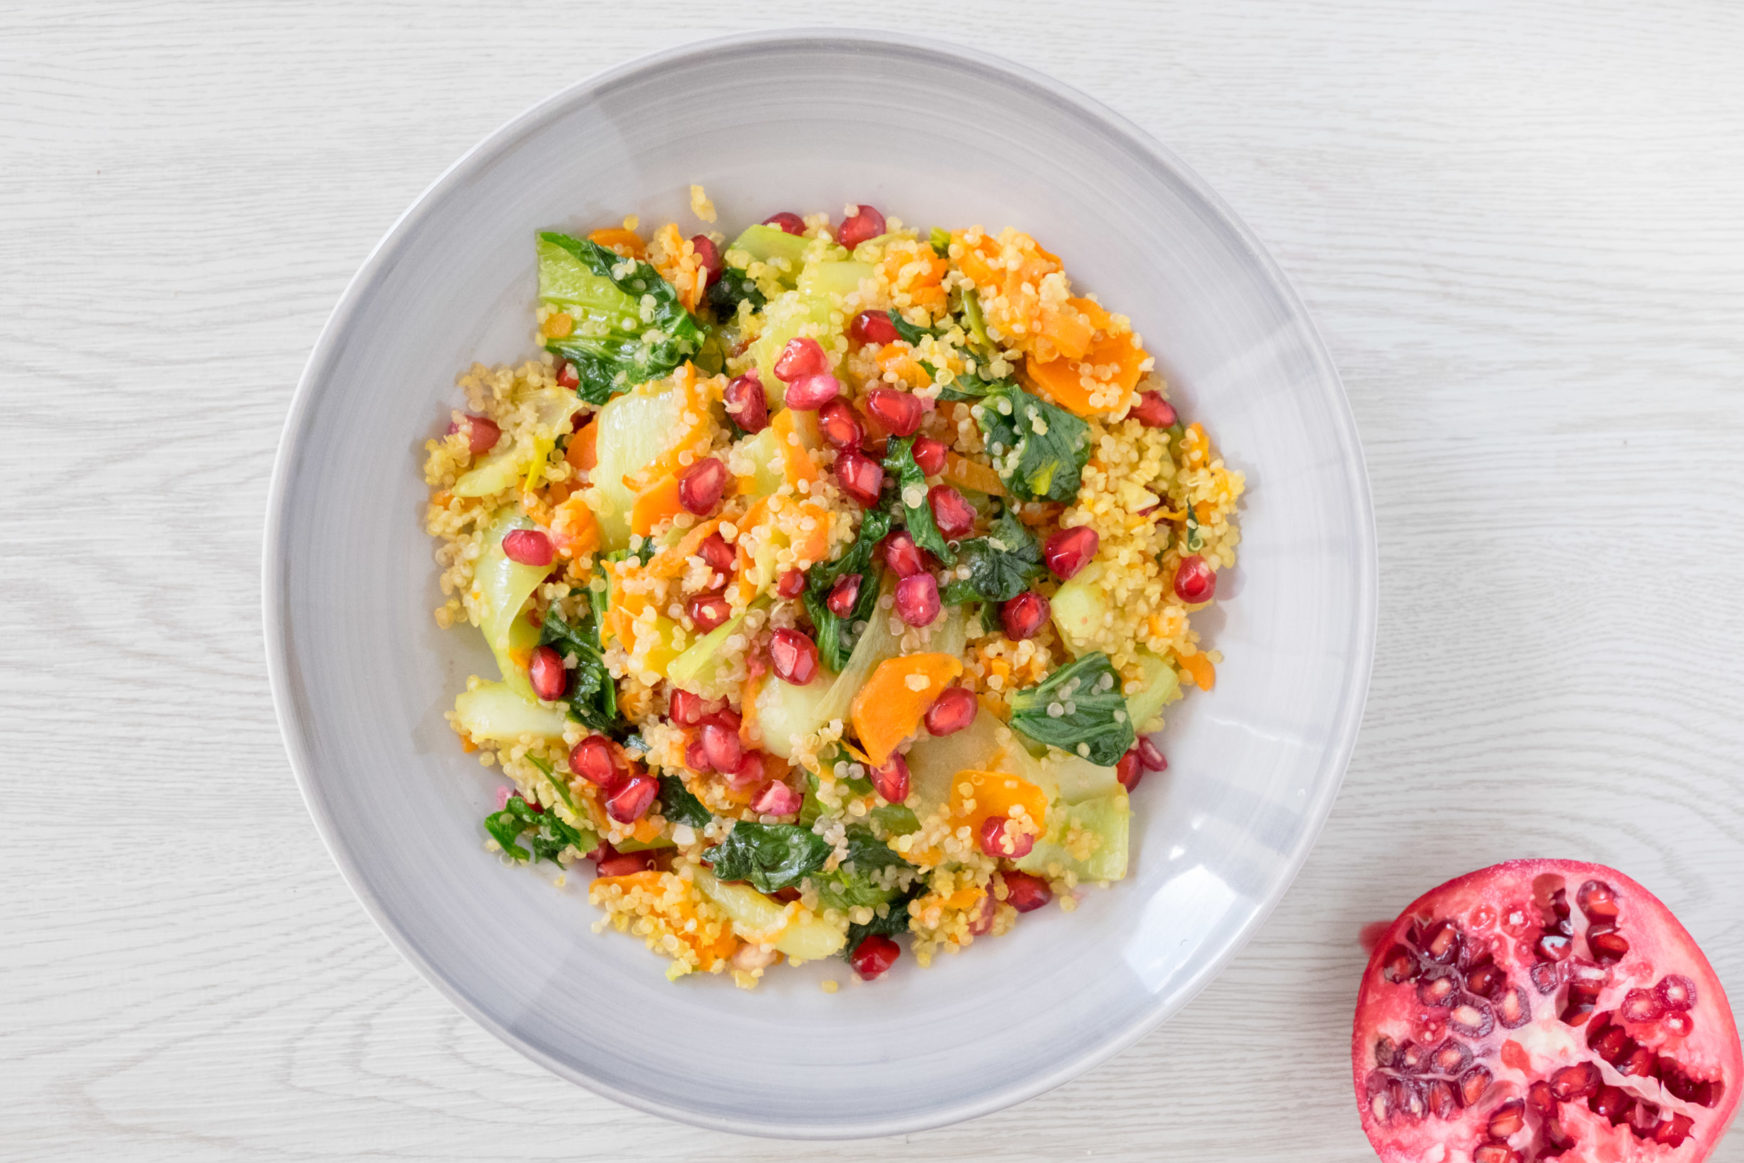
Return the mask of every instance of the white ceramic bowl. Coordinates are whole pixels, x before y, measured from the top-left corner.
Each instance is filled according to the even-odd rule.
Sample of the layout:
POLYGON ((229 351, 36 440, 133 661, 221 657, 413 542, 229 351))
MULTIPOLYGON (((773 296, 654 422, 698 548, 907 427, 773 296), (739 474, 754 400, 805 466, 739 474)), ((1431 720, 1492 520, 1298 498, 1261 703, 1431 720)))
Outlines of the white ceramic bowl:
POLYGON ((647 58, 578 84, 500 129, 438 180, 392 229, 349 287, 313 353, 288 420, 273 485, 263 573, 271 674, 286 743, 312 814, 346 877, 389 937, 456 1004, 499 1037, 557 1073, 633 1106, 711 1127, 777 1136, 846 1137, 911 1131, 987 1112, 1050 1088, 1132 1042, 1189 1000, 1231 957, 1289 885, 1330 809, 1357 731, 1370 669, 1376 587, 1374 538, 1361 454, 1339 380, 1299 301, 1255 239, 1179 160, 1113 113, 1052 81, 990 58, 863 34, 777 33, 699 44, 647 58), (754 993, 705 977, 669 985, 661 962, 631 937, 593 934, 584 884, 561 890, 484 852, 480 825, 498 782, 460 751, 442 716, 468 674, 490 666, 474 635, 438 632, 431 546, 422 531, 421 450, 465 365, 530 355, 536 228, 586 229, 635 212, 647 223, 688 218, 688 183, 705 183, 729 230, 783 208, 810 211, 865 200, 911 223, 1018 225, 1063 257, 1074 280, 1133 318, 1188 417, 1204 420, 1229 463, 1247 473, 1241 568, 1222 577, 1219 610, 1202 616, 1225 657, 1216 690, 1176 705, 1162 739, 1173 768, 1138 791, 1132 876, 1109 891, 1088 892, 1077 911, 1031 914, 1013 934, 917 971, 909 961, 872 987, 854 988, 844 964, 774 974, 754 993), (846 984, 832 997, 817 985, 826 971, 846 984))

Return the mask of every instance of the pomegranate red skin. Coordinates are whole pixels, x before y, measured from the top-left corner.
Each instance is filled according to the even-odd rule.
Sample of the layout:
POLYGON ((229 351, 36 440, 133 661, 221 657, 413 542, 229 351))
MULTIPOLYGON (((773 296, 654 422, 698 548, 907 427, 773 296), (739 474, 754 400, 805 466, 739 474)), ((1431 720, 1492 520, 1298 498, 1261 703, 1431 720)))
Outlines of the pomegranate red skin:
POLYGON ((1353 1078, 1362 1125, 1379 1157, 1387 1163, 1413 1163, 1432 1158, 1454 1163, 1513 1158, 1523 1163, 1542 1147, 1568 1142, 1566 1151, 1537 1155, 1561 1163, 1694 1163, 1707 1158, 1736 1112, 1744 1085, 1744 1052, 1722 986, 1690 934, 1652 893, 1614 868, 1576 861, 1535 859, 1505 862, 1452 880, 1421 896, 1376 935, 1358 996, 1352 1041, 1353 1078), (1481 1038, 1457 1033, 1447 1019, 1459 1011, 1416 1003, 1413 980, 1390 981, 1385 974, 1415 924, 1419 939, 1433 937, 1439 919, 1453 919, 1461 935, 1449 957, 1469 982, 1487 952, 1507 978, 1494 987, 1498 1002, 1506 1002, 1519 981, 1531 1015, 1511 1026, 1500 1020, 1481 1038), (1451 1101, 1448 1119, 1427 1111, 1414 1119, 1376 1110, 1370 1097, 1380 1038, 1420 1032, 1415 1052, 1432 1056, 1457 1039, 1471 1056, 1457 1066, 1464 1076, 1481 1067, 1492 1075, 1487 1085, 1475 1084, 1473 1102, 1451 1101), (1669 977, 1694 983, 1693 1033, 1681 1038, 1651 1023, 1626 1022, 1616 1016, 1633 990, 1651 989, 1669 977), (1576 901, 1582 886, 1595 880, 1609 886, 1617 906, 1614 936, 1628 940, 1629 951, 1602 965, 1589 958, 1588 930, 1606 927, 1605 919, 1576 901), (1547 894, 1560 883, 1574 933, 1561 960, 1541 961, 1538 936, 1557 916, 1547 894), (1604 973, 1590 1013, 1575 1013, 1574 977, 1604 973), (1582 1063, 1599 1062, 1604 1049, 1622 1065, 1599 1067, 1605 1077, 1594 1092, 1582 1063), (1489 1129, 1515 1127, 1523 1105, 1526 1126, 1497 1143, 1489 1129), (1529 968, 1551 966, 1545 991, 1529 968), (1708 1102, 1682 1101, 1669 1093, 1673 1086, 1708 1102), (1707 1084, 1723 1083, 1717 1099, 1707 1084))

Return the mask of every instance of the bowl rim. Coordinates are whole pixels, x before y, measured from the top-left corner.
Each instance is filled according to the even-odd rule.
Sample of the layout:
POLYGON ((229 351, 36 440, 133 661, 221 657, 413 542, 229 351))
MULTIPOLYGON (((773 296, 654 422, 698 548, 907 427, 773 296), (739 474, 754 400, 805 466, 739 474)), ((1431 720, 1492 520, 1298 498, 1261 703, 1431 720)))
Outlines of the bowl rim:
POLYGON ((377 927, 408 962, 456 1008, 508 1046, 553 1074, 634 1109, 695 1126, 743 1135, 816 1140, 846 1140, 917 1132, 985 1115, 1045 1093, 1125 1050, 1182 1008, 1231 963, 1286 895, 1325 826, 1342 784, 1358 737, 1369 691, 1378 626, 1378 540, 1366 462, 1348 397, 1326 344, 1296 289, 1254 233, 1195 171, 1151 134, 1094 98, 1052 77, 999 55, 938 38, 922 41, 890 31, 801 27, 767 29, 696 40, 648 53, 584 78, 537 102, 481 139, 430 183, 384 233, 345 288, 312 349, 283 424, 268 493, 262 557, 262 614, 268 676, 277 722, 304 803, 341 875, 377 927), (286 503, 319 386, 329 376, 343 336, 361 302, 389 264, 410 228, 431 213, 440 200, 553 116, 621 79, 725 51, 780 43, 787 47, 886 52, 969 70, 1033 91, 1100 127, 1146 162, 1170 171, 1229 231, 1303 326, 1338 437, 1340 457, 1352 475, 1358 580, 1352 645, 1354 661, 1322 771, 1332 770, 1308 806, 1309 824, 1260 896, 1261 905, 1192 977, 1121 1033, 1021 1080, 915 1117, 898 1116, 861 1122, 793 1123, 709 1115, 618 1088, 608 1078, 583 1073, 528 1044, 488 1016, 402 933, 339 838, 335 820, 313 768, 293 692, 284 607, 286 503))

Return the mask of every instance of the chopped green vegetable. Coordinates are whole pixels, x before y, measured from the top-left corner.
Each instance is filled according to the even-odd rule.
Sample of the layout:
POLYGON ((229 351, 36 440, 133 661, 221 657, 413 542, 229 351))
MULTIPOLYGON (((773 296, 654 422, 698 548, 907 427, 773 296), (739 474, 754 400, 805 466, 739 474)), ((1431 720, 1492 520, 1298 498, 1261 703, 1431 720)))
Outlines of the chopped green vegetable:
POLYGON ((1076 496, 1090 452, 1089 426, 1084 420, 1031 394, 1009 381, 983 382, 959 378, 939 395, 941 400, 976 401, 971 410, 986 439, 993 466, 1014 495, 1026 500, 1072 501, 1076 496))
POLYGON ((512 530, 533 528, 533 523, 512 507, 505 509, 483 534, 481 550, 473 573, 480 609, 479 628, 497 661, 504 682, 529 700, 534 696, 524 666, 514 661, 538 644, 538 630, 522 616, 528 600, 550 571, 548 566, 527 566, 511 560, 502 547, 503 538, 512 530))
POLYGON ((930 329, 916 326, 907 321, 899 310, 891 309, 888 313, 892 324, 901 340, 907 343, 912 347, 919 345, 922 339, 935 333, 930 329))
POLYGON ((553 790, 569 809, 573 813, 581 810, 574 799, 573 794, 566 781, 559 778, 552 765, 534 755, 528 755, 527 758, 549 781, 553 790))
POLYGON ((540 645, 553 645, 567 662, 572 655, 577 664, 568 671, 569 685, 564 701, 568 704, 570 717, 596 731, 611 734, 622 730, 625 725, 619 720, 614 680, 604 664, 598 622, 590 605, 588 613, 575 625, 567 624, 554 608, 548 609, 539 637, 540 645))
POLYGON ((1102 573, 1102 563, 1092 562, 1059 587, 1051 600, 1050 615, 1062 639, 1076 657, 1092 649, 1106 625, 1111 608, 1109 597, 1100 584, 1102 573))
POLYGON ((973 344, 984 351, 992 349, 993 345, 990 335, 986 327, 984 314, 980 306, 977 292, 971 287, 964 287, 961 296, 961 311, 964 328, 973 344))
POLYGON ((864 514, 855 542, 834 561, 811 569, 808 573, 808 584, 803 596, 804 604, 816 630, 815 639, 823 666, 833 672, 842 671, 859 637, 854 626, 870 620, 875 609, 880 587, 874 555, 878 544, 891 528, 891 517, 882 511, 869 511, 864 514), (826 601, 837 580, 849 574, 860 574, 861 582, 854 607, 846 617, 839 616, 828 609, 826 601))
POLYGON ((920 822, 914 810, 905 804, 884 804, 870 811, 870 819, 888 836, 906 835, 919 830, 920 822))
POLYGON ((897 485, 896 495, 905 515, 904 524, 918 547, 931 553, 946 565, 953 564, 957 558, 937 526, 927 497, 928 491, 925 473, 913 459, 913 436, 890 440, 883 464, 885 470, 895 478, 897 485))
POLYGON ((1037 686, 1014 692, 1010 698, 1010 726, 1030 739, 1075 753, 1099 766, 1112 766, 1134 744, 1137 735, 1126 709, 1120 678, 1106 655, 1099 651, 1086 654, 1076 661, 1053 672, 1037 686))
POLYGON ((706 301, 718 319, 725 321, 737 315, 739 303, 748 301, 753 311, 762 309, 767 300, 754 281, 742 269, 728 267, 706 293, 706 301))
POLYGON ((644 261, 623 258, 596 243, 555 232, 541 232, 538 244, 540 299, 570 314, 575 322, 569 336, 546 339, 547 349, 573 363, 581 381, 576 394, 590 403, 601 404, 636 385, 664 377, 699 350, 704 331, 679 302, 677 291, 644 261))
POLYGON ((1197 519, 1195 508, 1191 502, 1185 502, 1185 512, 1184 546, 1189 553, 1198 553, 1203 549, 1204 543, 1201 527, 1197 519))
POLYGON ((727 881, 747 881, 757 890, 767 893, 798 885, 807 875, 820 869, 833 851, 831 844, 805 827, 787 824, 765 824, 739 820, 722 843, 705 851, 703 859, 712 866, 716 876, 727 881))
POLYGON ((929 233, 929 244, 939 257, 947 257, 951 238, 950 232, 938 227, 932 227, 929 233))
POLYGON ((688 790, 679 776, 670 772, 659 775, 659 799, 661 806, 661 813, 670 823, 687 825, 693 828, 704 828, 713 819, 712 814, 693 793, 688 790))
POLYGON ((814 878, 822 906, 844 910, 856 907, 873 907, 891 900, 897 891, 886 869, 912 867, 866 827, 854 826, 847 829, 848 856, 835 871, 814 878))
POLYGON ((876 913, 870 921, 863 923, 851 923, 848 928, 846 942, 843 948, 845 958, 850 956, 864 938, 871 935, 896 936, 909 931, 911 919, 908 904, 925 893, 925 882, 917 880, 905 890, 890 900, 883 916, 876 913))
POLYGON ((1137 654, 1137 662, 1141 670, 1144 685, 1141 690, 1127 697, 1128 714, 1136 730, 1143 730, 1155 719, 1165 705, 1178 697, 1180 686, 1179 674, 1166 660, 1147 650, 1140 649, 1137 654))
POLYGON ((506 854, 518 862, 547 860, 557 864, 563 851, 571 848, 580 856, 597 845, 597 839, 569 825, 550 811, 538 812, 518 794, 507 799, 503 809, 487 816, 483 825, 506 854), (525 836, 530 847, 524 847, 517 842, 525 836))
POLYGON ((1005 602, 1023 592, 1031 582, 1045 572, 1040 548, 1027 528, 1007 509, 1001 508, 986 536, 964 542, 958 547, 969 570, 968 577, 947 584, 941 596, 945 605, 969 601, 1005 602))
POLYGON ((455 700, 456 721, 466 735, 476 742, 515 743, 526 735, 561 741, 568 717, 558 705, 542 703, 504 683, 481 683, 460 693, 455 700))
POLYGON ((1125 789, 1115 785, 1111 790, 1071 803, 1053 804, 1048 813, 1048 830, 1027 855, 1016 862, 1019 869, 1033 874, 1058 876, 1070 871, 1082 882, 1120 880, 1126 875, 1129 857, 1130 803, 1125 789))

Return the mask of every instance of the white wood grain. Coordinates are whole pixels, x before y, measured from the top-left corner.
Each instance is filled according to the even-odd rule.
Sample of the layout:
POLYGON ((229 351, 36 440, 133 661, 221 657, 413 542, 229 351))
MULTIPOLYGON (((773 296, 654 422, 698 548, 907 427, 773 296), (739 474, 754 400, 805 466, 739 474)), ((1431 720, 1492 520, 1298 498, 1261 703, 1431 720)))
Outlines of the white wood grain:
MULTIPOLYGON (((638 3, 12 3, 0 5, 0 502, 0 747, 7 783, 0 854, 0 1156, 201 1160, 670 1158, 1352 1160, 1367 1156, 1348 1091, 1347 1028, 1360 959, 1355 930, 1445 876, 1514 854, 1569 854, 1620 864, 1675 905, 1734 994, 1744 998, 1744 794, 1740 785, 1744 635, 1744 10, 1723 3, 1199 4, 1117 0, 990 5, 638 3), (1301 879, 1243 957, 1183 1014, 1118 1059, 1046 1097, 954 1129, 842 1147, 770 1143, 705 1133, 626 1110, 546 1076, 460 1017, 388 947, 343 885, 299 802, 278 738, 263 673, 257 573, 266 484, 281 421, 303 360, 343 284, 396 214, 463 149, 526 105, 588 72, 691 37, 793 22, 893 26, 988 47, 1090 91, 1173 144, 1269 242, 1309 301, 1343 371, 1369 454, 1382 544, 1383 630, 1364 735, 1335 813, 1301 879)), ((1742 1132, 1715 1159, 1744 1161, 1742 1132)))

